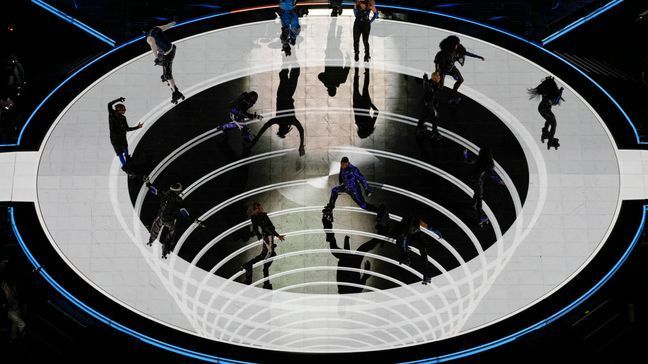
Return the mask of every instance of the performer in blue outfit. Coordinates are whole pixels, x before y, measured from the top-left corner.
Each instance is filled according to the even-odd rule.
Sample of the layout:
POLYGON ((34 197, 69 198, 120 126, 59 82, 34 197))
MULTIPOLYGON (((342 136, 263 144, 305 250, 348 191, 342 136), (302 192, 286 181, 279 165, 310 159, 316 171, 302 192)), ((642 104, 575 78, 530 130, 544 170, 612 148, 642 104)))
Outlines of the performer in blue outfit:
POLYGON ((288 57, 291 55, 291 45, 295 45, 297 36, 298 36, 301 30, 297 13, 295 9, 296 4, 296 0, 280 0, 279 2, 281 26, 282 26, 280 39, 282 44, 282 49, 288 57))
POLYGON ((332 212, 339 193, 343 192, 349 194, 356 203, 362 208, 373 212, 377 212, 380 210, 375 206, 366 202, 363 192, 367 194, 368 198, 373 192, 373 190, 357 167, 353 166, 349 161, 348 157, 343 157, 341 160, 341 165, 339 175, 339 185, 335 186, 331 191, 329 203, 325 208, 328 212, 332 212))
POLYGON ((230 116, 231 121, 217 126, 217 130, 227 130, 236 128, 240 129, 244 140, 248 143, 252 142, 253 136, 246 124, 247 121, 254 119, 262 119, 263 117, 255 112, 254 114, 247 111, 253 106, 254 106, 258 98, 258 94, 254 91, 249 92, 244 92, 231 103, 230 116))

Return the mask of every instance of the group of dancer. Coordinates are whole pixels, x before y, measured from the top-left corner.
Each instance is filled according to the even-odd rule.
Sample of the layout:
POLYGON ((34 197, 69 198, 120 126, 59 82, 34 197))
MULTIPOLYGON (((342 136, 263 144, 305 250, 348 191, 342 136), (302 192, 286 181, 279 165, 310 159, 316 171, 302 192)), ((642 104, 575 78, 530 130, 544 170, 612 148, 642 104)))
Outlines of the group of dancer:
MULTIPOLYGON (((416 135, 436 142, 443 139, 438 127, 440 122, 439 109, 443 92, 448 94, 444 102, 450 105, 458 105, 462 100, 459 89, 464 79, 457 65, 463 66, 467 56, 485 61, 482 56, 469 52, 461 43, 457 36, 451 35, 442 40, 434 60, 435 70, 429 75, 423 74, 423 88, 422 113, 416 128, 416 135), (452 88, 444 91, 444 81, 447 75, 456 80, 452 88)), ((348 194, 358 206, 375 214, 377 232, 394 235, 401 252, 399 262, 409 264, 408 252, 411 241, 426 246, 421 237, 421 229, 428 229, 428 223, 424 218, 413 216, 405 217, 396 229, 389 229, 389 215, 384 204, 376 205, 368 201, 374 189, 357 167, 352 164, 347 156, 340 160, 339 183, 331 189, 328 202, 323 210, 323 220, 326 226, 332 224, 336 200, 341 193, 348 194)), ((262 126, 256 137, 247 124, 251 121, 264 119, 261 115, 250 111, 260 97, 256 91, 246 91, 230 103, 229 121, 215 127, 222 132, 238 129, 248 151, 258 142, 261 135, 273 125, 279 125, 277 135, 283 139, 294 126, 300 133, 299 155, 305 155, 304 128, 294 115, 294 93, 299 75, 299 68, 290 70, 282 69, 280 75, 280 86, 277 92, 277 115, 262 126)), ((179 218, 190 216, 188 211, 182 207, 182 185, 178 181, 163 192, 159 192, 143 175, 143 180, 152 193, 160 198, 159 208, 150 230, 149 246, 158 238, 163 246, 163 259, 171 252, 175 243, 176 227, 179 218)), ((161 80, 171 88, 173 104, 184 99, 172 75, 172 67, 177 47, 166 37, 164 32, 174 26, 175 21, 164 25, 153 27, 146 32, 146 40, 154 55, 154 64, 162 67, 161 80)), ((473 192, 472 207, 476 213, 478 223, 482 227, 489 222, 482 209, 484 184, 488 177, 500 185, 505 184, 494 170, 494 163, 491 150, 484 146, 476 155, 464 150, 464 161, 473 167, 472 182, 473 192)), ((527 90, 531 98, 541 98, 538 110, 546 122, 541 130, 541 143, 547 142, 547 149, 560 147, 556 136, 556 118, 551 109, 562 101, 563 88, 558 86, 553 77, 546 77, 537 87, 527 90)), ((125 98, 121 97, 108 103, 110 134, 110 141, 124 171, 131 177, 138 175, 131 169, 126 133, 143 127, 142 122, 130 127, 126 119, 125 98)), ((245 283, 251 283, 253 264, 268 259, 275 255, 274 236, 283 241, 285 236, 278 234, 260 203, 254 201, 249 211, 255 235, 263 242, 261 254, 241 266, 246 272, 245 283)), ((370 61, 369 35, 371 24, 379 15, 373 0, 358 0, 354 6, 353 46, 355 61, 359 61, 359 38, 363 39, 365 53, 364 62, 370 61)), ((281 39, 285 54, 290 55, 289 46, 294 44, 300 28, 294 0, 281 0, 279 6, 282 26, 281 39)), ((341 1, 331 1, 332 16, 342 15, 341 1)), ((426 263, 423 283, 430 282, 426 263)), ((267 275, 271 261, 264 263, 264 274, 267 275)), ((377 110, 371 103, 367 108, 373 108, 377 119, 377 110)), ((194 221, 203 227, 201 220, 194 221)))
MULTIPOLYGON (((370 52, 369 37, 371 29, 371 24, 378 18, 379 13, 374 0, 356 0, 353 9, 355 19, 353 27, 353 38, 354 60, 359 62, 359 48, 360 38, 362 38, 364 49, 364 62, 369 62, 371 57, 370 52)), ((296 0, 280 0, 278 14, 281 21, 281 34, 280 38, 282 45, 282 49, 286 56, 292 55, 291 46, 296 45, 297 36, 301 33, 301 28, 298 18, 308 14, 308 10, 304 8, 300 9, 296 7, 296 0)), ((329 4, 332 10, 331 17, 336 17, 343 14, 342 0, 330 0, 329 4)))

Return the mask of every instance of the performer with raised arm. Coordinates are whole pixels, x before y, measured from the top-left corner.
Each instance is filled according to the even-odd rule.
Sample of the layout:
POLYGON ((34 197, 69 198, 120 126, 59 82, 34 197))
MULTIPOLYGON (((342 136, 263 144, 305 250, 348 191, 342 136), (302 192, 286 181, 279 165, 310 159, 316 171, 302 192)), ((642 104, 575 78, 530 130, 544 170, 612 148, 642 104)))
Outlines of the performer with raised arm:
POLYGON ((110 140, 114 150, 119 159, 123 171, 127 173, 131 177, 136 176, 129 166, 130 157, 128 149, 128 145, 126 136, 127 132, 133 131, 142 128, 143 124, 141 122, 132 127, 128 125, 127 120, 125 116, 126 108, 124 104, 125 99, 123 96, 108 103, 109 122, 110 140))

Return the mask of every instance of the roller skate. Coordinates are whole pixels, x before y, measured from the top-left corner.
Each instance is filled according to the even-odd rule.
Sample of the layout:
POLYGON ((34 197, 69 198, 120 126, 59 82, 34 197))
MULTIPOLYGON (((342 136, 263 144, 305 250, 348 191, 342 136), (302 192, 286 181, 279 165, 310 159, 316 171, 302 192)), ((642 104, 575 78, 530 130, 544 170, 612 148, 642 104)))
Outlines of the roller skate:
POLYGON ((423 278, 422 283, 423 285, 427 285, 431 283, 431 278, 433 277, 426 275, 424 275, 423 278))
POLYGON ((480 228, 484 228, 485 226, 490 224, 490 221, 486 215, 482 211, 479 218, 479 222, 478 224, 480 228))
POLYGON ((333 210, 334 206, 330 204, 327 204, 322 211, 323 215, 323 219, 330 223, 333 223, 334 220, 333 215, 333 210))
POLYGON ((559 143, 559 139, 557 138, 549 138, 547 145, 547 149, 550 150, 551 147, 554 147, 556 151, 560 145, 559 143))
POLYGON ((177 87, 176 87, 172 94, 172 99, 171 101, 172 103, 177 105, 179 101, 184 100, 185 98, 185 96, 179 91, 177 87))

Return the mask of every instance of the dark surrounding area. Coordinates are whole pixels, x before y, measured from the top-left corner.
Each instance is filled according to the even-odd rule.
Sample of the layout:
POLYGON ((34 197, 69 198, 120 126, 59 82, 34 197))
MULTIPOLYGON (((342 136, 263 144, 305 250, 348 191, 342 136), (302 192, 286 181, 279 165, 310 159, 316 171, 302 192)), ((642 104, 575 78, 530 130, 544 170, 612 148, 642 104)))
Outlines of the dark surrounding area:
MULTIPOLYGON (((11 322, 8 318, 9 303, 4 284, 0 296, 0 355, 2 363, 61 362, 195 362, 133 339, 84 314, 42 280, 24 255, 13 234, 8 206, 0 206, 0 283, 6 283, 17 300, 19 313, 26 324, 24 333, 11 338, 11 322)), ((600 291, 569 314, 546 328, 532 333, 515 342, 470 358, 464 362, 514 362, 631 363, 645 361, 648 335, 648 297, 645 283, 648 279, 645 268, 648 264, 648 239, 643 235, 639 244, 619 271, 600 291)), ((14 105, 0 112, 0 144, 14 143, 22 126, 31 112, 52 89, 79 67, 109 49, 107 45, 27 1, 4 1, 0 19, 0 56, 2 77, 0 101, 10 98, 14 105), (12 53, 24 68, 24 80, 19 93, 7 81, 13 69, 8 61, 12 53)), ((608 90, 629 114, 642 135, 648 135, 648 15, 641 20, 638 15, 648 9, 648 3, 640 0, 628 1, 546 46, 569 60, 608 90)), ((137 35, 142 26, 151 22, 163 22, 175 18, 182 20, 232 9, 274 3, 262 0, 197 2, 174 0, 145 1, 141 0, 52 0, 48 2, 112 38, 119 44, 137 35)), ((423 7, 485 22, 537 41, 606 3, 592 0, 474 1, 386 1, 378 3, 423 7)))

